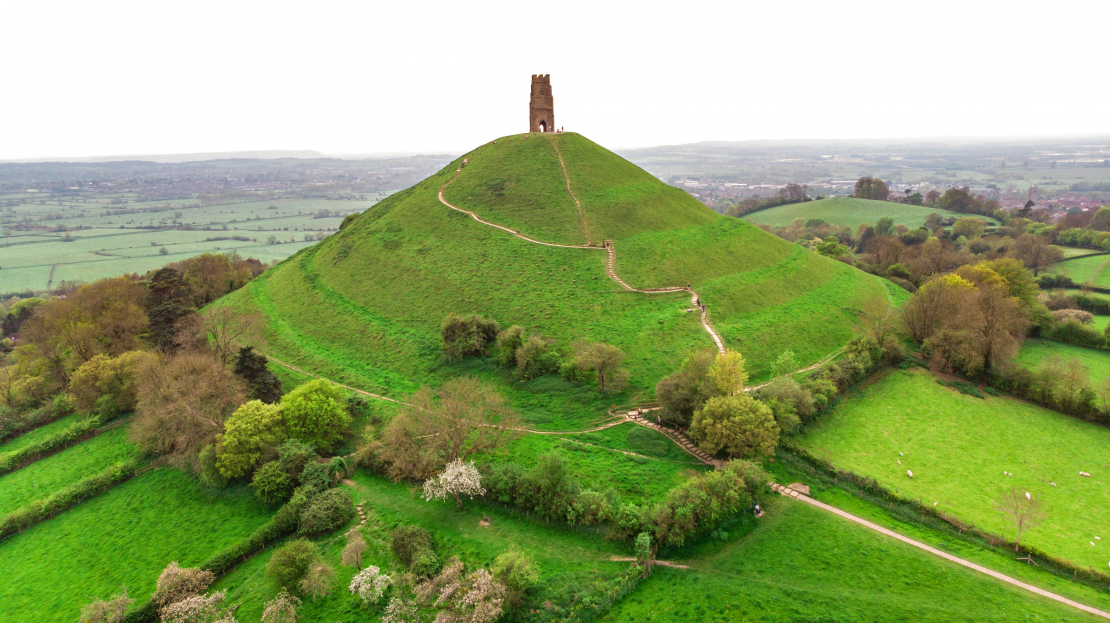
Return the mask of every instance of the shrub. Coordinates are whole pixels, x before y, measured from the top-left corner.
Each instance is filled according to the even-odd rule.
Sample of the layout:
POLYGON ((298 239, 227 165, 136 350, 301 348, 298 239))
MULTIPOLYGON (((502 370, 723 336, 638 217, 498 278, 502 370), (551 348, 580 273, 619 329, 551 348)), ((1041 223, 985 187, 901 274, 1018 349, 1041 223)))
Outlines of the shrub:
POLYGON ((513 607, 518 606, 523 600, 524 593, 539 582, 539 573, 533 561, 527 554, 515 549, 511 549, 497 557, 489 569, 497 581, 509 590, 508 600, 513 607))
POLYGON ((1063 275, 1045 273, 1037 278, 1037 282, 1041 289, 1046 290, 1061 288, 1069 288, 1074 287, 1074 282, 1070 277, 1063 275))
POLYGON ((299 481, 301 485, 312 487, 321 492, 329 489, 333 481, 329 473, 326 465, 314 461, 305 465, 299 477, 299 481))
POLYGON ((487 345, 496 339, 499 331, 499 326, 497 322, 476 314, 469 316, 457 316, 452 312, 444 320, 441 326, 441 335, 444 352, 449 360, 453 360, 472 355, 485 354, 487 345))
POLYGON ((127 610, 135 601, 128 596, 125 586, 122 592, 106 600, 97 599, 82 608, 79 623, 122 623, 127 610))
POLYGON ((160 575, 157 581, 156 589, 150 600, 163 608, 189 597, 201 594, 214 582, 215 576, 212 572, 198 568, 181 568, 175 560, 169 564, 160 575))
POLYGON ((312 562, 300 583, 302 593, 315 599, 325 597, 331 593, 334 588, 336 573, 334 567, 319 559, 312 562))
POLYGON ((1070 321, 1074 321, 1080 324, 1085 325, 1092 323, 1093 319, 1093 314, 1089 312, 1076 309, 1062 308, 1051 312, 1052 318, 1059 323, 1065 323, 1070 321))
POLYGON ((1072 297, 1072 299, 1078 308, 1092 313, 1098 315, 1110 315, 1110 301, 1096 298, 1083 294, 1072 297))
POLYGON ((287 431, 290 437, 323 449, 329 448, 339 441, 351 423, 351 417, 341 405, 345 404, 345 391, 340 387, 322 379, 317 379, 304 384, 282 397, 281 402, 287 431))
POLYGON ((1074 319, 1069 319, 1068 321, 1051 325, 1042 329, 1042 335, 1048 338, 1064 342, 1092 348, 1102 348, 1106 342, 1105 336, 1096 330, 1084 326, 1074 319))
POLYGON ((288 499, 294 488, 294 481, 282 467, 279 461, 272 461, 265 464, 255 472, 251 485, 258 499, 271 506, 276 506, 288 499))
POLYGON ((332 532, 348 523, 353 517, 355 513, 352 501, 349 494, 341 488, 328 490, 316 496, 301 513, 298 532, 302 534, 320 534, 332 532))
POLYGON ((409 571, 424 577, 434 574, 438 570, 440 563, 434 551, 431 534, 426 530, 417 526, 403 525, 395 529, 391 538, 391 550, 409 571))
POLYGON ((330 461, 326 469, 328 476, 337 481, 345 476, 349 468, 345 459, 336 455, 330 461))
POLYGON ((515 376, 520 381, 526 381, 544 374, 557 371, 561 363, 558 354, 551 350, 551 344, 543 339, 533 335, 528 337, 518 349, 515 354, 516 369, 515 376))
POLYGON ((222 488, 228 485, 228 478, 221 473, 218 468, 218 459, 216 449, 214 445, 210 444, 203 447, 198 455, 198 479, 206 486, 217 488, 222 488))
POLYGON ((712 397, 694 416, 690 429, 690 435, 702 450, 712 455, 723 449, 730 455, 747 457, 770 456, 779 440, 780 429, 775 421, 773 412, 767 405, 744 394, 712 397))
POLYGON ((369 566, 353 577, 349 586, 349 591, 360 598, 364 604, 376 603, 382 599, 385 591, 392 583, 391 577, 380 573, 380 569, 375 566, 369 566))
POLYGON ((318 559, 319 551, 316 545, 307 539, 300 538, 292 541, 275 551, 267 565, 265 573, 278 587, 283 588, 297 587, 308 571, 310 565, 318 559))
POLYGON ((508 367, 516 365, 516 356, 517 350, 521 347, 524 342, 525 329, 518 325, 514 325, 498 334, 496 344, 498 351, 498 358, 499 362, 502 367, 508 367))
MULTIPOLYGON (((692 536, 709 531, 723 521, 752 507, 754 494, 767 483, 767 475, 756 464, 735 460, 727 463, 723 468, 694 477, 668 493, 665 501, 652 507, 644 514, 655 539, 665 546, 681 546, 692 536)), ((639 514, 634 507, 627 509, 622 508, 626 523, 623 527, 629 535, 638 533, 639 514)))
POLYGON ((296 623, 297 619, 297 610, 301 605, 301 600, 283 590, 271 600, 265 603, 263 612, 261 616, 261 623, 296 623))

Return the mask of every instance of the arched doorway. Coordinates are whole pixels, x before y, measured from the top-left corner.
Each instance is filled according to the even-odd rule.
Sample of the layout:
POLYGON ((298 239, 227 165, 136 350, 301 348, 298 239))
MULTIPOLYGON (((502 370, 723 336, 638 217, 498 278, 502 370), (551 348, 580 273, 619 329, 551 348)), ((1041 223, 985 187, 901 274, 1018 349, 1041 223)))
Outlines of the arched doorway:
POLYGON ((542 134, 543 133, 547 131, 546 121, 541 120, 539 124, 539 130, 542 134))

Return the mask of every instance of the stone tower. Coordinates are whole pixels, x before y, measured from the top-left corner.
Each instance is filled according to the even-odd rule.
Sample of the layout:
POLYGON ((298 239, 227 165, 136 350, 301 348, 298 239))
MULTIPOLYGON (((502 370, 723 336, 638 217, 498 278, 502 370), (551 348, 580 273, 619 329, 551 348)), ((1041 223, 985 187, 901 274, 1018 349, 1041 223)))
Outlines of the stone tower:
POLYGON ((550 74, 545 75, 532 75, 531 94, 529 108, 529 132, 550 132, 555 131, 553 107, 553 100, 550 82, 550 74))

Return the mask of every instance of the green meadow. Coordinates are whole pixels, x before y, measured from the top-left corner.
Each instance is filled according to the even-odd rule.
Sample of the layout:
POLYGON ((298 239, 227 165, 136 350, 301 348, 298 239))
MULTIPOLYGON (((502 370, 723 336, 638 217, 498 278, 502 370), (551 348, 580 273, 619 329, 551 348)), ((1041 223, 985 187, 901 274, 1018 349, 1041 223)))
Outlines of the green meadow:
POLYGON ((1084 256, 1059 262, 1051 268, 1051 272, 1069 277, 1077 284, 1090 284, 1102 287, 1110 286, 1110 275, 1105 269, 1110 262, 1110 255, 1104 254, 1100 255, 1084 256))
MULTIPOLYGON (((1102 380, 1110 378, 1110 351, 1087 348, 1055 341, 1042 339, 1029 339, 1024 342, 1016 359, 1017 363, 1031 369, 1035 369, 1048 358, 1055 357, 1065 362, 1071 359, 1079 361, 1088 371, 1093 385, 1099 384, 1102 380)), ((1109 317, 1096 317, 1095 327, 1103 330, 1109 317)))
POLYGON ((993 533, 1012 539, 1016 532, 996 506, 1001 495, 1012 486, 1042 498, 1048 518, 1022 535, 1023 542, 1071 563, 1103 569, 1110 554, 1110 540, 1095 539, 1110 519, 1110 490, 1104 486, 1104 465, 1110 465, 1110 430, 1013 399, 1002 397, 974 398, 938 384, 932 375, 921 370, 891 371, 842 402, 797 439, 801 445, 838 467, 871 477, 897 493, 938 509, 993 533), (1080 470, 1093 474, 1090 478, 1079 476, 1080 470))
MULTIPOLYGON (((795 218, 812 219, 819 219, 835 225, 855 227, 864 222, 874 225, 881 217, 891 217, 896 225, 904 225, 912 229, 922 227, 928 215, 935 212, 944 217, 959 218, 970 215, 944 210, 940 208, 864 199, 836 197, 803 203, 784 205, 755 212, 744 216, 743 218, 757 224, 777 226, 788 226, 795 218)), ((993 226, 999 224, 994 219, 978 216, 993 226)))
POLYGON ((173 560, 184 566, 197 566, 225 547, 246 536, 269 519, 270 511, 257 502, 248 488, 241 486, 215 492, 201 488, 193 477, 177 470, 163 468, 144 474, 0 543, 0 568, 4 569, 5 579, 0 588, 0 608, 5 621, 35 623, 55 622, 68 623, 77 619, 81 608, 93 598, 105 598, 125 587, 138 603, 146 602, 162 569, 173 560))

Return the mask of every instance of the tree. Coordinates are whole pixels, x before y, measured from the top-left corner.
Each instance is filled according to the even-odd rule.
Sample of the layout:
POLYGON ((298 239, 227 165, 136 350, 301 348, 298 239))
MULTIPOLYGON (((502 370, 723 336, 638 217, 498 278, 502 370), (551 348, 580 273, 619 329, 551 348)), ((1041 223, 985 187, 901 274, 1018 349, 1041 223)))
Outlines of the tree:
POLYGON ((955 221, 952 227, 952 235, 955 237, 963 236, 970 240, 981 236, 985 230, 986 223, 981 219, 974 217, 961 217, 955 221))
POLYGON ((283 503, 292 494, 295 484, 293 480, 282 466, 279 461, 272 461, 262 465, 254 474, 251 484, 257 498, 269 506, 277 506, 283 503))
POLYGON ((371 565, 357 573, 352 579, 349 586, 349 591, 360 598, 364 604, 378 603, 384 596, 384 592, 393 584, 390 576, 381 573, 379 567, 371 565))
POLYGON ((540 575, 531 557, 514 547, 498 556, 494 561, 490 568, 495 579, 501 584, 507 588, 507 599, 511 607, 519 606, 523 601, 524 594, 539 582, 540 575))
POLYGON ((878 236, 888 236, 892 234, 894 229, 894 222, 892 217, 883 217, 879 218, 874 228, 874 233, 878 236))
POLYGON ((691 353, 684 359, 679 370, 662 379, 656 386, 656 396, 662 406, 661 418, 678 426, 687 425, 694 414, 711 396, 716 395, 716 388, 708 376, 709 370, 717 355, 716 351, 709 349, 702 349, 691 353))
POLYGON ((441 324, 441 337, 445 355, 450 361, 471 355, 486 354, 486 346, 497 338, 499 331, 498 322, 476 314, 469 316, 460 316, 450 313, 441 324))
POLYGON ((854 196, 858 198, 886 201, 889 195, 889 189, 886 183, 880 178, 862 177, 856 182, 854 196))
POLYGON ((176 336, 184 319, 195 313, 188 284, 183 280, 179 271, 169 266, 155 271, 148 283, 148 294, 145 305, 149 319, 149 328, 148 339, 154 347, 164 352, 171 353, 176 349, 177 343, 176 336))
POLYGON ((199 595, 191 596, 163 608, 160 612, 162 623, 236 623, 232 610, 226 606, 226 591, 220 591, 207 595, 199 595))
POLYGON ((974 322, 969 326, 976 339, 984 370, 989 370, 1007 362, 1016 354, 1026 333, 1028 322, 1018 300, 1010 296, 999 286, 985 284, 978 288, 977 296, 973 300, 978 313, 974 315, 974 322))
POLYGON ((498 351, 498 358, 502 367, 510 367, 516 365, 516 352, 523 345, 525 336, 525 329, 518 325, 514 325, 498 334, 496 344, 498 351))
POLYGON ((1011 247, 1010 256, 1022 261, 1026 268, 1033 270, 1034 277, 1054 264, 1063 259, 1063 249, 1050 245, 1044 237, 1033 234, 1021 234, 1011 247))
POLYGON ((905 203, 920 206, 924 205, 924 199, 923 195, 919 192, 915 192, 908 195, 905 199, 905 203))
POLYGON ((103 354, 97 355, 80 366, 71 377, 69 386, 70 396, 76 409, 82 412, 104 415, 125 413, 134 410, 137 400, 136 377, 141 369, 157 361, 157 356, 153 353, 141 351, 132 351, 113 358, 103 354))
POLYGON ((599 391, 619 391, 627 381, 628 373, 622 368, 624 353, 614 346, 599 342, 586 345, 579 345, 575 358, 575 366, 584 371, 592 371, 596 373, 599 391))
POLYGON ((210 571, 194 568, 188 568, 180 567, 177 562, 173 560, 160 574, 156 584, 156 589, 151 597, 151 601, 163 608, 186 598, 203 593, 215 580, 214 574, 210 571))
POLYGON ((458 459, 464 460, 476 453, 491 452, 506 445, 518 435, 519 419, 494 388, 472 377, 462 377, 449 380, 438 391, 424 387, 411 397, 412 405, 389 421, 383 436, 382 454, 388 464, 387 472, 395 479, 408 478, 424 480, 443 469, 447 464, 458 459))
POLYGON ((210 310, 193 322, 191 329, 187 334, 178 338, 179 346, 194 344, 205 345, 225 366, 229 364, 236 353, 248 342, 257 342, 260 338, 264 321, 262 315, 256 312, 243 313, 227 305, 210 310))
POLYGON ((962 307, 964 298, 971 295, 975 289, 973 284, 957 275, 946 275, 925 283, 902 307, 902 318, 912 338, 920 344, 930 337, 942 324, 946 319, 954 317, 962 307))
POLYGON ((717 356, 708 371, 708 378, 715 388, 718 395, 723 396, 735 395, 743 391, 748 379, 744 357, 737 351, 729 349, 724 353, 717 356))
POLYGON ((353 529, 347 533, 347 543, 341 554, 341 562, 343 566, 356 566, 357 570, 362 572, 361 563, 362 557, 367 548, 365 541, 361 533, 357 529, 353 529))
POLYGON ((816 252, 827 257, 833 258, 837 258, 848 253, 848 247, 840 243, 838 239, 834 236, 829 236, 816 246, 816 252))
POLYGON ((135 602, 128 595, 125 586, 122 592, 106 600, 97 599, 82 608, 79 623, 120 623, 125 619, 127 609, 135 602))
POLYGON ((634 542, 634 548, 636 556, 636 564, 643 567, 643 573, 642 577, 647 577, 651 574, 651 570, 655 555, 655 547, 653 546, 650 533, 646 532, 641 532, 637 536, 634 542))
POLYGON ((236 360, 234 371, 247 385, 250 398, 262 401, 266 403, 277 403, 283 394, 280 380, 269 370, 267 357, 254 351, 252 346, 246 346, 239 349, 236 360))
POLYGON ((304 538, 298 538, 279 548, 272 556, 265 569, 265 574, 279 587, 286 589, 297 586, 308 572, 310 566, 318 560, 320 555, 318 547, 310 541, 304 538))
POLYGON ((712 397, 694 416, 689 432, 700 448, 711 455, 724 449, 729 455, 747 457, 770 456, 778 442, 780 431, 771 409, 763 403, 743 394, 712 397))
POLYGON ((473 462, 465 463, 459 458, 447 465, 443 472, 426 481, 423 486, 423 498, 427 501, 434 499, 442 501, 449 496, 454 497, 458 510, 462 510, 461 496, 465 495, 471 498, 478 495, 484 495, 486 491, 481 485, 481 477, 473 462))
POLYGON ((334 587, 336 574, 334 568, 321 559, 318 559, 310 565, 308 570, 299 585, 302 593, 315 599, 325 597, 331 593, 334 587))
POLYGON ((1021 537, 1023 532, 1036 526, 1046 517, 1040 498, 1034 498, 1030 493, 1021 491, 1015 487, 1006 491, 997 504, 997 510, 1009 517, 1017 532, 1017 537, 1015 541, 1015 552, 1019 552, 1021 537))
POLYGON ((498 618, 502 613, 502 607, 506 593, 506 588, 496 581, 487 569, 479 569, 466 576, 463 575, 463 563, 456 562, 443 569, 438 576, 419 585, 416 590, 418 600, 440 609, 435 620, 439 623, 490 623, 498 618))
POLYGON ((289 593, 283 589, 280 593, 271 600, 265 603, 263 612, 261 616, 261 623, 296 623, 297 619, 297 610, 301 605, 301 600, 289 593))
POLYGON ((217 466, 221 474, 228 478, 236 478, 247 474, 257 466, 266 454, 276 454, 275 447, 281 443, 285 435, 282 409, 280 405, 267 404, 259 400, 252 400, 239 407, 225 423, 225 432, 217 437, 217 466))
POLYGON ((322 379, 316 379, 304 384, 282 397, 281 402, 288 436, 327 450, 340 440, 351 423, 351 418, 347 410, 342 407, 345 397, 345 391, 340 387, 322 379))
POLYGON ((130 436, 143 448, 154 453, 168 455, 173 464, 196 468, 196 458, 201 448, 214 442, 217 435, 223 431, 225 421, 244 400, 245 393, 241 383, 227 368, 209 354, 201 353, 182 353, 171 357, 160 359, 145 366, 139 372, 136 383, 138 399, 130 436))

